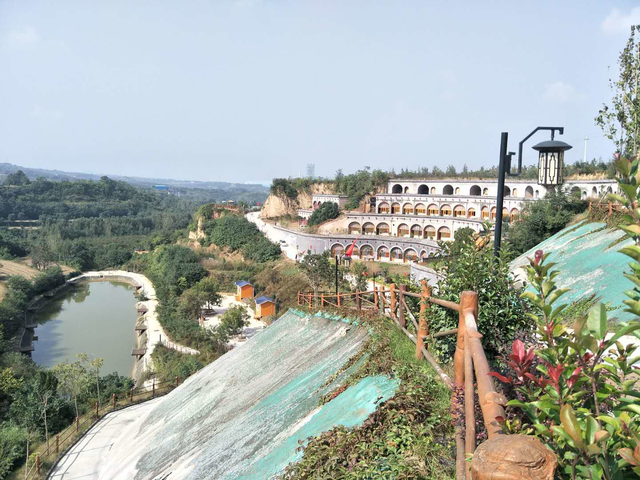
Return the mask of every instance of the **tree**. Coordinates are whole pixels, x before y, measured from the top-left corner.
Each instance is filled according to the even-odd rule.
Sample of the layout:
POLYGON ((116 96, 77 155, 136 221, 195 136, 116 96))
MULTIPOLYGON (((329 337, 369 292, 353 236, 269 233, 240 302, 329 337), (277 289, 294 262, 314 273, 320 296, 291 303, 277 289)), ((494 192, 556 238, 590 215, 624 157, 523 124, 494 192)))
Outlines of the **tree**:
POLYGON ((216 330, 222 343, 226 343, 230 337, 241 333, 243 328, 248 325, 249 316, 246 308, 242 305, 233 305, 223 314, 220 325, 218 326, 216 330))
POLYGON ((315 254, 308 252, 303 256, 300 265, 300 269, 307 279, 313 289, 315 294, 317 295, 319 290, 322 285, 330 283, 333 277, 334 272, 329 260, 330 251, 326 251, 321 254, 315 254))
POLYGON ((78 357, 86 369, 96 381, 97 395, 97 400, 100 407, 100 379, 99 375, 104 361, 102 358, 93 358, 89 355, 84 353, 79 353, 78 357))
POLYGON ((319 208, 315 210, 309 218, 308 223, 310 225, 317 225, 329 220, 337 218, 340 214, 339 208, 337 204, 333 202, 324 202, 319 208))
POLYGON ((636 156, 640 145, 640 43, 636 43, 636 31, 640 30, 640 25, 631 26, 631 34, 624 49, 621 53, 618 60, 619 74, 617 80, 610 80, 610 88, 614 94, 610 106, 604 104, 594 121, 601 128, 606 137, 613 141, 618 153, 636 156))
POLYGON ((368 268, 364 262, 354 262, 351 268, 353 273, 355 276, 355 286, 358 291, 368 291, 368 268))
POLYGON ((67 394, 73 398, 76 416, 76 418, 79 418, 78 404, 77 399, 87 385, 89 379, 87 369, 78 361, 71 363, 64 362, 55 366, 53 371, 59 383, 59 386, 63 393, 67 394))
POLYGON ((21 169, 15 172, 7 175, 4 181, 4 185, 8 185, 17 186, 27 185, 31 183, 27 176, 21 169))

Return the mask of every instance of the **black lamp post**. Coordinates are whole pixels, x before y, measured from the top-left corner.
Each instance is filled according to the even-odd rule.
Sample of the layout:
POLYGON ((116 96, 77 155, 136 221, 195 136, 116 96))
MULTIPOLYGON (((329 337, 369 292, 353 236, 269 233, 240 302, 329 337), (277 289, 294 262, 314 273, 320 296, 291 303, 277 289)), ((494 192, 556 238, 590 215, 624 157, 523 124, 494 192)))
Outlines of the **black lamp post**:
POLYGON ((555 133, 564 134, 564 127, 537 127, 519 143, 517 172, 511 173, 511 159, 515 152, 507 152, 508 132, 502 132, 501 137, 499 168, 494 245, 494 256, 498 257, 500 249, 503 214, 505 176, 519 176, 522 172, 522 158, 523 144, 538 131, 542 130, 551 131, 551 140, 542 142, 532 147, 539 152, 538 177, 538 184, 546 186, 554 186, 563 184, 563 173, 564 152, 573 147, 564 142, 554 140, 555 133))

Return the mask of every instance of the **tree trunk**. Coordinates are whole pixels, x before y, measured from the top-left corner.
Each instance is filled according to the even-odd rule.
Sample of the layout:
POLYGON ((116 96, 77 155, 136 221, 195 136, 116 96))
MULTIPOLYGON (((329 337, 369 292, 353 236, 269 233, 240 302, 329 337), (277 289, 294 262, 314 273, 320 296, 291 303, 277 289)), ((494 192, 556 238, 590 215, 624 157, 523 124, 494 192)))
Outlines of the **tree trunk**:
POLYGON ((96 371, 96 377, 97 393, 97 397, 98 405, 100 408, 100 398, 99 381, 99 377, 97 369, 96 371))
POLYGON ((28 467, 29 449, 29 432, 27 432, 27 445, 26 452, 25 471, 25 480, 27 477, 28 471, 28 467))
POLYGON ((74 402, 76 414, 76 418, 80 417, 79 416, 77 401, 77 395, 74 395, 74 402))

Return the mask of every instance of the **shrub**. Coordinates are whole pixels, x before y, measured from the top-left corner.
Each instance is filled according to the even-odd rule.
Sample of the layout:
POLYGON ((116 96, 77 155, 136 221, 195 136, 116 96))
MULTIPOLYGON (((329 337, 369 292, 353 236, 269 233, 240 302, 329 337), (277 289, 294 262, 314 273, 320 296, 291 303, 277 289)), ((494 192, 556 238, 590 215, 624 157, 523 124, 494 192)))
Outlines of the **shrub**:
POLYGON ((319 208, 315 210, 309 218, 308 223, 310 225, 317 225, 329 220, 337 218, 340 214, 340 211, 338 205, 332 202, 324 202, 319 208))
MULTIPOLYGON (((459 254, 451 255, 451 244, 442 241, 443 260, 435 265, 440 278, 437 287, 437 297, 458 303, 461 291, 468 290, 477 292, 479 305, 478 328, 483 334, 483 345, 488 357, 495 358, 504 342, 511 342, 519 332, 533 328, 525 316, 525 306, 520 297, 520 292, 511 276, 506 258, 509 254, 507 249, 503 248, 499 259, 494 258, 492 250, 487 248, 478 251, 473 243, 462 244, 459 254)), ((435 332, 457 328, 458 322, 458 314, 452 311, 435 305, 430 307, 429 323, 431 331, 435 332)), ((434 343, 442 359, 450 359, 455 349, 455 336, 447 336, 434 343)))
POLYGON ((14 465, 24 459, 26 451, 26 442, 25 433, 22 428, 8 424, 2 424, 0 427, 0 479, 5 479, 12 470, 14 465))
POLYGON ((152 355, 154 367, 154 372, 159 376, 161 381, 172 381, 177 377, 183 380, 204 367, 204 364, 193 355, 183 354, 168 348, 162 345, 157 345, 152 355))
POLYGON ((40 294, 53 289, 65 283, 65 277, 60 266, 49 267, 45 272, 38 275, 33 281, 35 294, 40 294))

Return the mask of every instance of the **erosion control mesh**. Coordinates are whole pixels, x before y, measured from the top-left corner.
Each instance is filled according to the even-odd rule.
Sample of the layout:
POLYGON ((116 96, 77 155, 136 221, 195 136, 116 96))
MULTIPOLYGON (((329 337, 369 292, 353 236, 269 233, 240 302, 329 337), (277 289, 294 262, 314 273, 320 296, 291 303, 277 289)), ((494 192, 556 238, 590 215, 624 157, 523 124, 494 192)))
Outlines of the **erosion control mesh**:
POLYGON ((318 315, 314 316, 291 310, 265 330, 196 374, 129 425, 115 438, 112 447, 100 463, 98 475, 100 479, 122 478, 135 479, 166 478, 175 479, 236 478, 259 479, 276 477, 289 463, 300 459, 299 442, 339 425, 350 427, 361 424, 375 409, 377 404, 392 397, 398 386, 398 381, 382 376, 365 378, 320 407, 320 398, 336 389, 350 372, 351 367, 326 384, 361 347, 368 335, 367 328, 341 319, 318 315))

